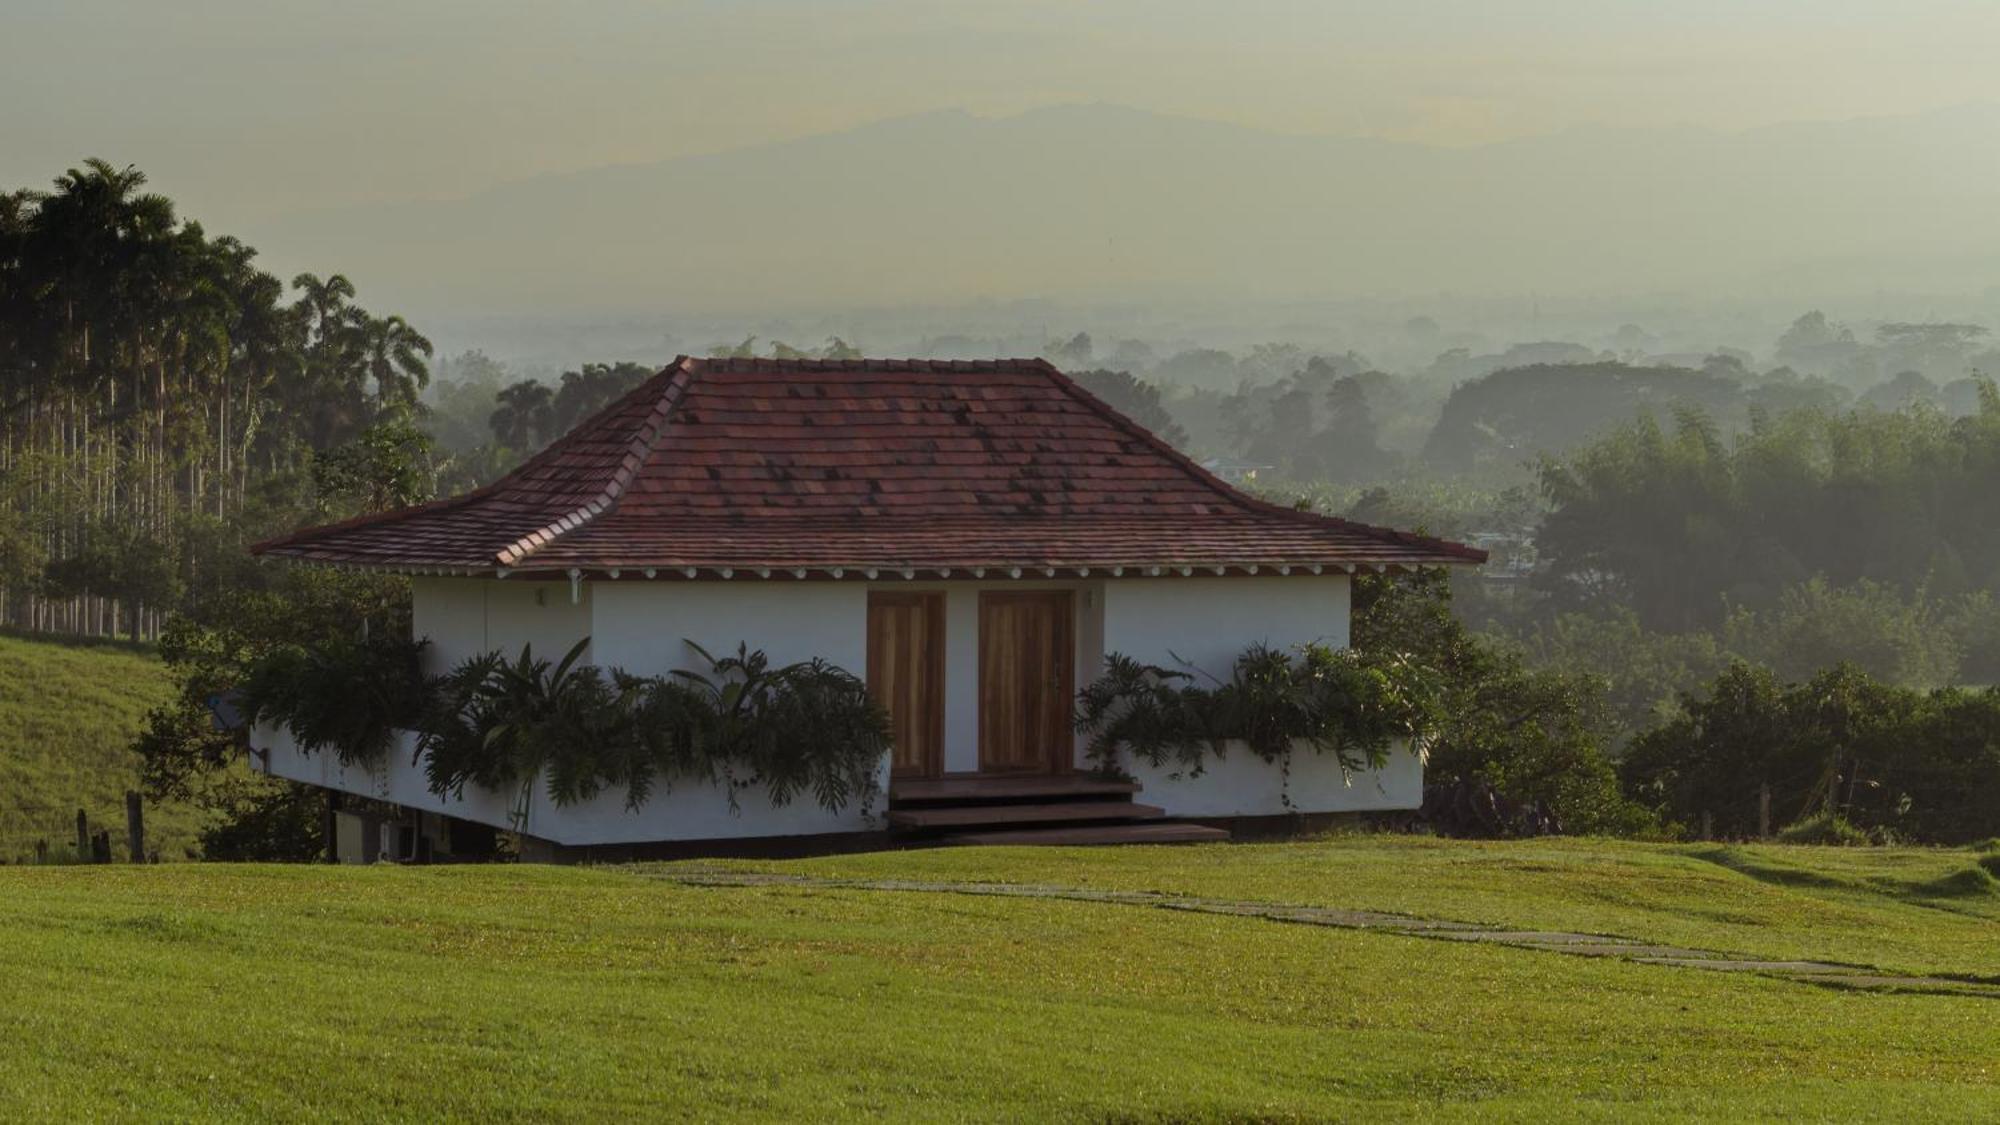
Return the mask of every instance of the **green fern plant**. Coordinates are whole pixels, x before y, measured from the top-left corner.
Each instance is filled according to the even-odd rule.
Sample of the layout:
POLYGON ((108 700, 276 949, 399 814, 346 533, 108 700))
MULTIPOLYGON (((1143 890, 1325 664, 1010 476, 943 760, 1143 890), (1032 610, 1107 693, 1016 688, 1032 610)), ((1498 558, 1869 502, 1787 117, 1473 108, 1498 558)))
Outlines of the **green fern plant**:
POLYGON ((640 677, 578 664, 587 639, 555 663, 536 658, 528 647, 512 662, 492 653, 471 659, 432 683, 434 703, 424 719, 417 749, 433 792, 461 795, 467 785, 516 793, 516 820, 524 820, 536 778, 544 778, 549 798, 561 807, 585 800, 608 788, 622 786, 634 810, 681 780, 720 784, 734 810, 739 791, 761 784, 778 807, 807 792, 823 807, 836 811, 858 801, 866 815, 879 793, 878 766, 889 745, 888 719, 855 676, 818 660, 774 668, 764 653, 740 645, 736 655, 719 659, 690 641, 707 665, 707 671, 681 671, 667 677, 640 677))
POLYGON ((603 755, 630 740, 631 711, 621 687, 615 686, 595 667, 578 663, 590 640, 585 637, 556 662, 536 658, 530 645, 512 662, 491 653, 469 659, 432 684, 434 702, 422 724, 417 747, 431 789, 438 794, 462 794, 467 784, 498 791, 517 791, 516 820, 524 818, 537 778, 544 778, 550 798, 562 805, 594 797, 607 781, 603 755))
POLYGON ((764 784, 774 806, 786 806, 799 792, 810 792, 821 806, 835 811, 857 800, 866 814, 878 793, 877 768, 891 741, 888 718, 857 677, 819 659, 773 668, 765 654, 740 645, 735 656, 717 658, 691 639, 685 643, 710 666, 707 673, 676 669, 674 679, 692 689, 712 715, 710 758, 725 781, 733 809, 737 789, 764 784))
POLYGON ((373 766, 381 762, 400 731, 417 725, 425 709, 426 697, 420 658, 426 642, 381 635, 358 640, 341 639, 318 647, 278 646, 253 663, 238 686, 240 711, 250 722, 271 722, 283 727, 303 753, 310 754, 331 750, 343 765, 373 766))
POLYGON ((1374 655, 1314 644, 1289 651, 1256 645, 1234 660, 1228 678, 1199 686, 1189 673, 1143 664, 1116 652, 1107 656, 1105 673, 1079 694, 1076 727, 1089 736, 1085 751, 1101 770, 1116 771, 1123 754, 1158 767, 1172 762, 1177 771, 1198 776, 1207 758, 1225 756, 1229 743, 1240 742, 1260 758, 1287 770, 1298 743, 1334 757, 1345 774, 1383 765, 1394 740, 1408 740, 1420 753, 1436 720, 1437 694, 1434 675, 1399 654, 1374 655))

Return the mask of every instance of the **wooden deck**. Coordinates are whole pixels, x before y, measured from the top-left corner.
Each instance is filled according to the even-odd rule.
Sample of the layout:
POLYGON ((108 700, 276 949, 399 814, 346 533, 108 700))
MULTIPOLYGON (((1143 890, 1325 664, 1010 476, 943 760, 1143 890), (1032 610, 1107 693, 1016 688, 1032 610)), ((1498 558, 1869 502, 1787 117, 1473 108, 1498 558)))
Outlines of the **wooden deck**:
POLYGON ((1164 810, 1156 806, 1136 804, 1128 800, 1112 801, 1076 801, 1041 804, 1006 804, 950 806, 891 810, 888 814, 889 824, 901 828, 946 828, 1060 822, 1132 821, 1157 819, 1165 815, 1164 810))
POLYGON ((1141 787, 1135 782, 1106 779, 1084 774, 1050 775, 1025 774, 1021 775, 969 775, 938 778, 891 781, 887 799, 894 805, 909 803, 932 803, 1127 796, 1138 792, 1141 787))
POLYGON ((1163 808, 1134 802, 1133 797, 1142 788, 1138 783, 1086 774, 985 774, 894 781, 890 787, 887 820, 891 830, 908 845, 1104 845, 1124 843, 1177 843, 1227 840, 1230 834, 1224 829, 1169 821, 1163 808))

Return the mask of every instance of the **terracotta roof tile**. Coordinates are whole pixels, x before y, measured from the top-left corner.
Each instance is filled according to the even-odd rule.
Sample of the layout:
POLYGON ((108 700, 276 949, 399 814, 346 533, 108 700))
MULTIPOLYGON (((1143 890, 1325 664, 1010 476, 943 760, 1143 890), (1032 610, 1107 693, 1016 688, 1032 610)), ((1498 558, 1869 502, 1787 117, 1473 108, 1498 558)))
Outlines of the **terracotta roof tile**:
POLYGON ((902 568, 1326 565, 1408 566, 1484 561, 1484 553, 1461 545, 1283 508, 1235 491, 1038 359, 1001 361, 682 359, 496 482, 465 496, 292 534, 254 548, 269 556, 410 570, 548 570, 657 567, 902 568))

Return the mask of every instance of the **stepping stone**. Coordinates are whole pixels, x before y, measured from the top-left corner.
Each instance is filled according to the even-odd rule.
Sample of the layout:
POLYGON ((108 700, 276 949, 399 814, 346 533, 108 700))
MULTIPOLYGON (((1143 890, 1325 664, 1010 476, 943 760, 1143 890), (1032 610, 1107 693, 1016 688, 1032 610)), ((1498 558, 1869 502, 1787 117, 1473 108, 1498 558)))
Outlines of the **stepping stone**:
POLYGON ((1436 933, 1442 935, 1478 932, 1491 932, 1490 926, 1450 921, 1391 916, 1393 920, 1385 922, 1385 927, 1403 933, 1414 935, 1426 935, 1436 933))
POLYGON ((1717 957, 1698 957, 1671 956, 1638 958, 1641 963, 1738 972, 1778 973, 1795 975, 1852 974, 1857 970, 1855 966, 1806 961, 1758 960, 1717 957))
POLYGON ((1412 920, 1404 917, 1360 911, 1350 911, 1327 908, 1276 908, 1264 916, 1279 920, 1339 927, 1371 930, 1386 929, 1400 931, 1407 929, 1412 920))
POLYGON ((1523 931, 1481 929, 1440 933, 1438 936, 1453 940, 1515 944, 1544 945, 1554 947, 1599 944, 1617 939, 1609 939, 1602 935, 1591 935, 1571 932, 1523 931))
POLYGON ((1601 944, 1567 944, 1531 945, 1532 948, 1581 956, 1665 959, 1697 959, 1690 951, 1674 947, 1608 942, 1601 944))
POLYGON ((1910 977, 1870 974, 1803 974, 1794 978, 1801 981, 1862 989, 1918 989, 1928 991, 1946 991, 1963 994, 1985 996, 2000 996, 2000 987, 1938 977, 1910 977))

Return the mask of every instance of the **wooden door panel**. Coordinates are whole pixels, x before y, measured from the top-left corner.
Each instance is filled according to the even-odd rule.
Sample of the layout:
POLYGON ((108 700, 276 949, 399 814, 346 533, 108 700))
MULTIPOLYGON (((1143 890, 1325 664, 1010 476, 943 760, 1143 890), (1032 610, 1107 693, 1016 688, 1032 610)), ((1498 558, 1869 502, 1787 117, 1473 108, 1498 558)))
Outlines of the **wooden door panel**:
POLYGON ((939 594, 874 593, 868 597, 867 682, 871 694, 889 713, 892 730, 892 777, 933 777, 942 772, 943 690, 943 597, 939 594))
POLYGON ((980 615, 979 719, 981 771, 1001 772, 1060 772, 1070 763, 1071 629, 1071 597, 1068 591, 982 593, 980 615))

